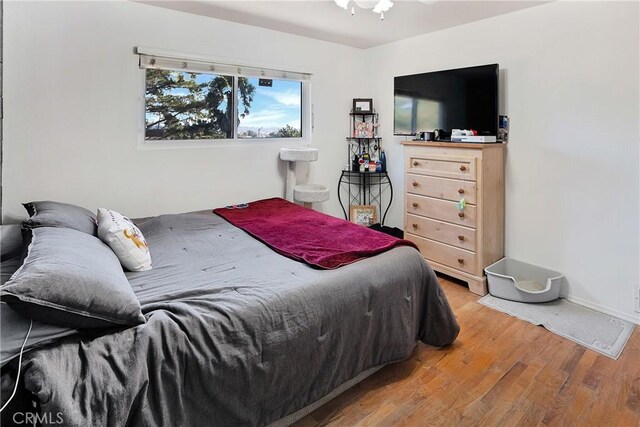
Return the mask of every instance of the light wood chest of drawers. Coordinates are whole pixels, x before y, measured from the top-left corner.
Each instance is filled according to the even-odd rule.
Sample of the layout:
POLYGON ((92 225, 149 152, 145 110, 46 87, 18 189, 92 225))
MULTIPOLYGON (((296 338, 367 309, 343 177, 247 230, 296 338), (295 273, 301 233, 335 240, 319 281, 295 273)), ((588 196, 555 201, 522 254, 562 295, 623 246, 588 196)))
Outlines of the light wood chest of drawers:
POLYGON ((480 295, 487 294, 487 288, 483 268, 504 257, 504 144, 481 144, 405 141, 405 207, 404 224, 405 238, 414 242, 433 269, 467 282, 471 291, 480 295), (467 204, 463 210, 459 209, 458 203, 463 196, 467 204))

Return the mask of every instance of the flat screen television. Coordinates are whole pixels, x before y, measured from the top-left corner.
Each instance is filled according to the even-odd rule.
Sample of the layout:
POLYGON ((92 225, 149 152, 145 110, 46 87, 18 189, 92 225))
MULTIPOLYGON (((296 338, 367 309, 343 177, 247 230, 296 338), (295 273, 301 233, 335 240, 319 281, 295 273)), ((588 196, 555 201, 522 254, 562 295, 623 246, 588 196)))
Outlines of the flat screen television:
POLYGON ((479 66, 394 77, 394 135, 414 135, 418 132, 440 129, 450 133, 452 129, 474 129, 481 135, 497 136, 498 128, 498 64, 479 66))

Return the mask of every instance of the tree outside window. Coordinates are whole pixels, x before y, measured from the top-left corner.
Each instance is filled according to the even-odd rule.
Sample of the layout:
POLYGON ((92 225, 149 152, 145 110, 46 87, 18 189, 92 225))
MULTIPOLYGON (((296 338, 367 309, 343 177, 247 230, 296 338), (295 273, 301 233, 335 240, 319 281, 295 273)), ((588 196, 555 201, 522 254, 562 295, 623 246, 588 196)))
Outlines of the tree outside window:
POLYGON ((157 69, 146 69, 145 106, 145 140, 186 140, 278 138, 301 138, 302 94, 302 83, 297 81, 277 80, 268 80, 249 77, 239 77, 197 72, 157 69), (235 123, 233 111, 234 104, 237 108, 235 123))

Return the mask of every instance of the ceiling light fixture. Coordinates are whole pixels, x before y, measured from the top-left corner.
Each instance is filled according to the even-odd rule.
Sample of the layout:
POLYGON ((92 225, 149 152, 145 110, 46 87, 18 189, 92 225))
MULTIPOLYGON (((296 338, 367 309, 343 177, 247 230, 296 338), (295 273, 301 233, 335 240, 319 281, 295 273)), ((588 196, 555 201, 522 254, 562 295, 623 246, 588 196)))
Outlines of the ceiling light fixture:
MULTIPOLYGON (((389 0, 354 0, 353 3, 359 7, 365 9, 371 9, 375 13, 380 14, 380 19, 384 21, 384 12, 386 12, 393 6, 393 2, 389 0)), ((334 0, 337 5, 342 8, 346 10, 349 6, 350 0, 334 0)), ((351 8, 351 14, 354 15, 355 13, 355 9, 353 5, 351 8)))

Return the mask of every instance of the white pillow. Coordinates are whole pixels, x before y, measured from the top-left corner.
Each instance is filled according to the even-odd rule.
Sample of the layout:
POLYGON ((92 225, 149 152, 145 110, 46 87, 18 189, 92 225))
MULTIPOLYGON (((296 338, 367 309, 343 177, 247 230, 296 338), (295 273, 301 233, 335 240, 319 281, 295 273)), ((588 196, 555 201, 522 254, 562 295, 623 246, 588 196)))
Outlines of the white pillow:
POLYGON ((116 211, 100 208, 97 213, 98 233, 98 237, 110 247, 117 256, 123 266, 130 271, 144 271, 152 268, 150 254, 147 243, 139 229, 135 226, 131 220, 116 211))

